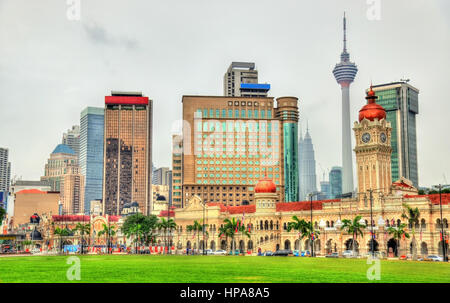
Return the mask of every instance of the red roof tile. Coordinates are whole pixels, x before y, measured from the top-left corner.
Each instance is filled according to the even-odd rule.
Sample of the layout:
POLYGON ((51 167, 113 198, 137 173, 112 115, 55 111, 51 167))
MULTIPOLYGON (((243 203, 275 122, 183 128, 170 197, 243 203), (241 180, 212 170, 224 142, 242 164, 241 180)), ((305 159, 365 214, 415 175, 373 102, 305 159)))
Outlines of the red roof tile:
POLYGON ((46 191, 42 191, 38 189, 26 189, 19 191, 15 194, 44 194, 48 193, 46 191))
MULTIPOLYGON (((440 199, 439 194, 429 194, 427 195, 406 195, 403 197, 408 199, 411 198, 427 198, 435 205, 440 203, 440 199)), ((450 193, 443 193, 442 196, 442 204, 449 204, 450 202, 450 193)))
MULTIPOLYGON (((277 203, 276 208, 277 211, 282 211, 280 212, 289 211, 295 211, 310 210, 311 208, 311 202, 309 201, 301 201, 299 202, 293 202, 277 203)), ((312 202, 313 206, 313 210, 321 210, 323 205, 323 203, 338 202, 341 200, 339 199, 331 199, 329 200, 314 201, 312 202)))

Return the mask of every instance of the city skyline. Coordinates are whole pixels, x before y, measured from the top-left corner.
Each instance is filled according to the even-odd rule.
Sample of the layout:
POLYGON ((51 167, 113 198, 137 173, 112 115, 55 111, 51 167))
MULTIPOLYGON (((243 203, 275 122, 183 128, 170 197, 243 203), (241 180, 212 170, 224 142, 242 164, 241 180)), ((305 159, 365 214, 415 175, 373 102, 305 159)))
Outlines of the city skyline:
MULTIPOLYGON (((1 87, 9 93, 0 102, 2 109, 0 117, 5 122, 0 133, 1 146, 9 148, 12 170, 11 177, 18 175, 27 180, 38 180, 47 156, 60 140, 61 132, 78 123, 81 110, 87 106, 102 106, 102 97, 114 88, 142 91, 154 100, 155 114, 154 161, 158 166, 170 166, 171 128, 173 122, 181 117, 180 95, 184 94, 221 95, 223 70, 233 61, 255 61, 260 72, 260 82, 271 82, 270 96, 294 95, 299 97, 301 121, 307 117, 316 134, 316 158, 324 168, 340 164, 341 152, 329 153, 327 145, 339 146, 340 134, 328 135, 330 129, 337 130, 340 122, 335 119, 335 113, 339 112, 339 90, 330 72, 342 47, 340 39, 342 14, 345 9, 349 22, 348 27, 353 61, 358 63, 358 76, 352 86, 350 110, 352 123, 357 120, 356 113, 363 104, 364 93, 372 80, 374 84, 398 81, 404 77, 411 78, 411 84, 421 90, 420 114, 417 118, 417 128, 420 187, 444 182, 443 174, 450 172, 450 164, 442 161, 450 150, 449 143, 439 141, 439 134, 444 135, 448 129, 442 113, 448 112, 450 106, 442 101, 447 96, 437 88, 445 85, 445 71, 450 64, 447 54, 450 50, 449 29, 450 17, 443 1, 423 4, 404 5, 404 12, 399 15, 401 4, 382 3, 381 21, 369 21, 366 16, 366 3, 352 5, 330 4, 315 17, 325 25, 311 33, 303 31, 301 26, 311 21, 305 11, 324 8, 319 4, 285 4, 274 8, 270 13, 275 15, 287 13, 292 10, 305 15, 305 20, 290 20, 289 30, 286 23, 265 25, 256 34, 273 39, 265 50, 259 42, 254 45, 241 39, 246 35, 226 36, 230 41, 217 40, 209 34, 222 32, 222 28, 215 25, 194 36, 197 46, 188 46, 186 56, 172 51, 163 55, 158 50, 148 51, 152 41, 139 32, 134 37, 115 27, 101 11, 100 2, 82 5, 81 21, 72 22, 65 19, 65 4, 51 7, 44 13, 28 18, 35 4, 26 4, 27 10, 10 6, 9 2, 3 1, 0 5, 1 23, 5 29, 16 17, 24 20, 15 39, 16 31, 0 32, 0 37, 10 45, 1 49, 0 64, 5 67, 0 76, 1 87), (36 44, 36 53, 31 55, 25 43, 33 35, 39 40, 53 22, 59 22, 64 26, 53 34, 68 40, 70 48, 77 43, 79 53, 70 53, 64 47, 60 53, 44 52, 49 46, 60 41, 47 38, 36 44), (94 72, 88 65, 106 51, 106 55, 94 72), (17 128, 17 113, 27 107, 23 114, 24 127, 17 128), (25 97, 28 90, 33 90, 38 97, 29 102, 25 97), (308 41, 308 48, 298 49, 295 40, 308 41), (127 73, 136 70, 136 76, 122 77, 118 71, 124 69, 127 73), (160 77, 159 72, 163 67, 168 69, 171 78, 160 77), (82 79, 88 74, 96 79, 94 86, 82 79), (117 56, 132 54, 131 58, 117 63, 117 56), (218 45, 229 45, 219 52, 209 52, 218 45), (378 46, 373 49, 367 47, 369 38, 378 46), (26 147, 31 144, 35 148, 32 156, 26 147), (310 60, 318 51, 321 59, 310 60), (17 63, 16 56, 24 57, 23 63, 17 63), (412 60, 422 60, 423 64, 411 64, 412 60), (437 130, 441 132, 436 136, 427 136, 437 130), (426 16, 426 22, 414 24, 426 16), (200 65, 200 61, 207 61, 209 65, 200 65), (280 42, 288 46, 279 49, 280 42), (18 85, 26 87, 16 92, 18 85), (169 58, 175 60, 167 66, 169 58), (438 9, 447 14, 441 16, 438 9), (275 36, 284 29, 283 35, 275 36), (405 26, 412 29, 405 32, 405 26), (401 30, 402 37, 396 37, 401 30), (42 74, 35 73, 42 68, 42 74), (196 74, 189 73, 195 68, 196 74), (5 104, 18 104, 10 107, 5 104)), ((167 50, 167 37, 175 35, 175 46, 184 41, 169 27, 166 38, 153 33, 167 50)), ((216 18, 220 5, 208 7, 216 18)), ((122 9, 119 5, 108 7, 116 14, 122 9)), ((195 33, 196 26, 187 25, 186 31, 195 33)), ((141 25, 138 21, 129 25, 131 29, 141 25)), ((268 8, 263 1, 260 6, 268 8)))

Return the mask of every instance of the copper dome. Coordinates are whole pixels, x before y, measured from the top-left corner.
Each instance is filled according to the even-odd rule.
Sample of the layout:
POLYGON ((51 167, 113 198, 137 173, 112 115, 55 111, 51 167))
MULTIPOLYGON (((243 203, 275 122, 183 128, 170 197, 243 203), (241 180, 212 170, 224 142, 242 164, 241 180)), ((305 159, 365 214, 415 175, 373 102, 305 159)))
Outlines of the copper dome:
POLYGON ((363 106, 359 112, 359 122, 360 122, 365 118, 371 121, 373 121, 377 118, 378 120, 385 119, 386 117, 386 112, 384 108, 380 105, 374 101, 378 98, 375 94, 371 87, 367 94, 366 98, 369 102, 364 106, 363 106))
POLYGON ((255 188, 255 193, 276 193, 276 186, 274 182, 270 179, 266 177, 260 180, 259 180, 255 188))

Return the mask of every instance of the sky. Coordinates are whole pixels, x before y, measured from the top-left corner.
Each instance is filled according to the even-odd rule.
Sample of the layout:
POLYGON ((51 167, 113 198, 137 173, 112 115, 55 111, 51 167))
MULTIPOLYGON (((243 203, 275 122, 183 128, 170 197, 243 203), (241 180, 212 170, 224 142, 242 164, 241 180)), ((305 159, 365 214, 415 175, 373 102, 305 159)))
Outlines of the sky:
POLYGON ((410 79, 409 83, 420 90, 417 123, 419 183, 424 186, 450 182, 449 98, 450 42, 450 0, 342 0, 338 1, 262 0, 180 0, 150 1, 80 0, 79 11, 75 0, 0 0, 0 147, 9 147, 12 175, 27 180, 38 180, 44 173, 44 166, 52 150, 61 142, 63 133, 79 122, 81 111, 87 106, 104 107, 104 96, 110 94, 111 90, 140 91, 154 101, 153 160, 156 167, 171 165, 171 134, 182 114, 181 99, 183 95, 223 95, 223 75, 232 61, 255 62, 259 73, 259 82, 271 84, 270 97, 295 96, 299 98, 300 122, 304 131, 308 122, 315 150, 318 181, 332 166, 341 165, 341 91, 332 74, 333 67, 340 59, 342 48, 342 15, 346 11, 348 50, 352 60, 359 68, 350 93, 350 111, 352 123, 357 120, 358 111, 365 103, 365 91, 370 85, 410 79))

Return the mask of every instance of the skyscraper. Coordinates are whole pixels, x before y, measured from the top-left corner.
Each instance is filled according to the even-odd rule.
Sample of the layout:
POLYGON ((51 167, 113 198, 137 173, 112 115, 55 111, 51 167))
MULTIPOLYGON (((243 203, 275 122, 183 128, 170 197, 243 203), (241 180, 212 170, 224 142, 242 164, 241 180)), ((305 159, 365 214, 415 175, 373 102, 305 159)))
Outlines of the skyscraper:
POLYGON ((152 100, 136 92, 112 92, 110 96, 105 96, 105 116, 104 147, 103 200, 104 214, 115 215, 120 215, 125 203, 138 202, 141 213, 146 215, 150 214, 152 195, 151 185, 152 177, 152 100))
POLYGON ((319 200, 323 200, 330 199, 331 197, 331 195, 330 190, 331 190, 330 186, 330 182, 328 181, 321 181, 320 184, 320 190, 322 197, 321 199, 317 199, 319 200))
POLYGON ((304 139, 300 136, 299 148, 300 152, 299 153, 300 182, 300 201, 307 200, 308 194, 317 191, 316 168, 314 149, 308 127, 304 139))
POLYGON ((78 157, 79 153, 80 135, 80 127, 79 125, 75 125, 65 133, 63 133, 62 144, 69 146, 75 153, 78 157))
POLYGON ((171 180, 172 184, 171 188, 172 204, 175 207, 181 208, 184 207, 184 201, 182 198, 182 158, 183 160, 182 151, 183 147, 182 146, 182 135, 178 134, 173 134, 172 137, 172 176, 171 180))
POLYGON ((417 189, 419 185, 418 174, 417 143, 416 130, 416 116, 419 111, 418 98, 419 90, 405 82, 395 82, 386 84, 374 85, 373 90, 378 98, 377 103, 383 107, 386 111, 386 120, 390 122, 392 127, 391 144, 392 149, 391 160, 391 164, 392 182, 396 181, 402 177, 406 178, 412 181, 414 185, 417 189))
POLYGON ((261 97, 267 97, 267 93, 270 89, 270 84, 258 84, 258 72, 255 68, 255 63, 245 62, 232 62, 227 71, 224 75, 224 96, 261 97))
POLYGON ((342 188, 342 168, 337 166, 334 166, 330 171, 329 175, 330 191, 330 198, 333 199, 337 198, 343 193, 342 188))
POLYGON ((158 185, 169 185, 169 172, 171 172, 169 168, 167 167, 159 167, 161 168, 157 168, 154 172, 153 184, 158 185))
POLYGON ((11 169, 11 164, 9 161, 9 150, 6 148, 0 148, 0 206, 7 210, 7 206, 8 194, 10 189, 11 169))
POLYGON ((68 146, 60 143, 52 152, 45 167, 45 171, 44 176, 41 177, 41 181, 46 181, 50 186, 52 191, 60 192, 60 198, 62 205, 62 210, 64 214, 74 214, 83 212, 84 200, 84 190, 83 186, 84 182, 84 176, 81 174, 78 163, 78 158, 74 151, 68 146))
POLYGON ((351 137, 350 105, 350 95, 349 88, 355 77, 358 70, 356 66, 353 62, 350 62, 350 57, 346 47, 346 18, 344 12, 343 24, 344 36, 343 43, 344 41, 343 51, 341 54, 341 61, 333 68, 333 74, 340 86, 342 91, 342 167, 342 189, 344 193, 352 192, 354 191, 353 182, 352 154, 351 137))
POLYGON ((81 112, 80 119, 80 149, 79 158, 81 174, 85 176, 84 193, 84 212, 89 214, 90 208, 90 201, 95 200, 99 200, 102 198, 103 180, 103 152, 104 130, 104 108, 88 107, 81 112))
POLYGON ((182 141, 174 139, 173 174, 173 194, 174 204, 180 196, 184 204, 194 193, 209 202, 218 202, 228 205, 240 205, 254 202, 254 185, 265 175, 273 180, 277 186, 278 201, 298 201, 298 169, 297 122, 298 118, 297 97, 283 97, 277 99, 278 107, 274 107, 273 97, 261 98, 226 97, 216 96, 183 96, 183 120, 188 122, 184 124, 182 141), (175 146, 182 146, 183 154, 179 150, 175 151, 175 146), (183 186, 181 190, 177 188, 180 179, 183 186), (182 177, 177 176, 180 167, 182 171, 182 177))

